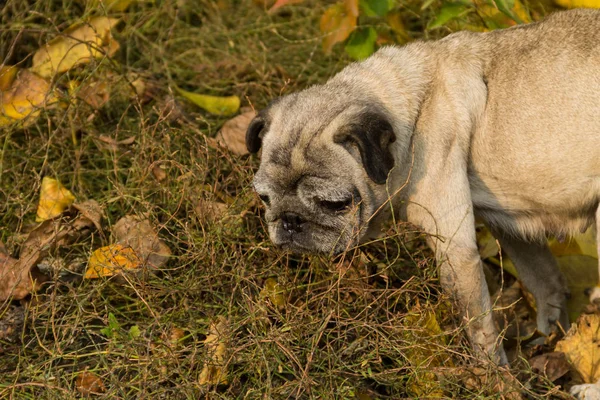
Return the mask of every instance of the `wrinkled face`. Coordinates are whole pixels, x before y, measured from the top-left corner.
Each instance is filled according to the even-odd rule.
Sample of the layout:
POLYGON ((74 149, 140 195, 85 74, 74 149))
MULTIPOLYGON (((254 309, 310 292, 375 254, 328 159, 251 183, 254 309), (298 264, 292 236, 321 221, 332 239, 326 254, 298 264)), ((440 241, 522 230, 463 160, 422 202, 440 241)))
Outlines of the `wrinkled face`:
POLYGON ((393 165, 393 160, 387 148, 394 138, 391 126, 382 116, 363 103, 345 102, 329 98, 316 87, 300 93, 279 99, 253 121, 247 133, 247 144, 250 150, 256 152, 262 143, 261 165, 254 178, 254 187, 266 207, 265 215, 271 240, 277 245, 300 253, 339 253, 359 243, 365 232, 373 215, 381 203, 380 195, 383 190, 387 174, 393 165))

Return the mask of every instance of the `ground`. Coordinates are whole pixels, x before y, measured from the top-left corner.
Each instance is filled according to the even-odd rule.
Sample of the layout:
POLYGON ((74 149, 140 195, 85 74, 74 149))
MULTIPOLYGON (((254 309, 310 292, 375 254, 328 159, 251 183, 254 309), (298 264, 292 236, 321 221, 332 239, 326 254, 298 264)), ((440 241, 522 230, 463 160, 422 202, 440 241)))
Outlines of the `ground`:
MULTIPOLYGON (((211 115, 179 96, 177 89, 220 96, 238 95, 244 107, 259 109, 276 97, 325 80, 351 61, 340 44, 329 55, 322 51, 319 18, 330 3, 313 1, 287 6, 274 14, 267 13, 264 2, 245 0, 151 0, 133 3, 127 11, 113 15, 121 19, 113 34, 121 47, 110 60, 95 61, 55 77, 51 84, 68 98, 69 80, 81 83, 100 78, 110 88, 107 103, 95 108, 79 100, 46 109, 31 124, 5 126, 0 132, 0 241, 14 258, 22 254, 26 236, 38 225, 35 220, 42 177, 57 178, 79 201, 96 200, 104 210, 100 230, 93 227, 71 244, 50 249, 39 266, 49 279, 38 291, 22 300, 8 300, 0 305, 0 398, 68 399, 94 391, 104 398, 317 399, 346 398, 509 398, 516 388, 528 398, 562 397, 559 390, 549 379, 534 373, 524 360, 514 362, 513 375, 484 366, 474 370, 467 343, 450 303, 440 291, 435 266, 418 229, 401 224, 390 228, 387 237, 342 258, 292 256, 271 246, 261 219, 262 209, 250 183, 258 162, 257 156, 240 156, 215 143, 214 137, 228 117, 211 115), (149 221, 173 255, 160 269, 128 272, 116 277, 82 278, 92 251, 113 243, 110 232, 120 218, 130 214, 149 221), (146 88, 135 98, 126 90, 135 79, 142 79, 146 88)), ((83 18, 104 13, 98 2, 10 0, 0 7, 0 57, 6 65, 32 66, 31 54, 59 32, 83 18)), ((437 2, 422 11, 420 2, 407 2, 400 10, 409 40, 448 35, 454 28, 428 29, 427 24, 443 6, 437 2)), ((492 266, 490 275, 496 279, 501 270, 492 266)))

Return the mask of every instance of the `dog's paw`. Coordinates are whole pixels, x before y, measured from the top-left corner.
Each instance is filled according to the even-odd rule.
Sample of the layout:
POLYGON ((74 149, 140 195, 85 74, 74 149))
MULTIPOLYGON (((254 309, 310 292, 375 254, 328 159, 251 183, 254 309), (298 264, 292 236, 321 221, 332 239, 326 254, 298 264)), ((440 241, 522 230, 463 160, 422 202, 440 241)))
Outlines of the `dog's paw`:
POLYGON ((571 388, 569 392, 572 396, 579 400, 600 400, 600 381, 595 384, 586 384, 576 385, 571 388))

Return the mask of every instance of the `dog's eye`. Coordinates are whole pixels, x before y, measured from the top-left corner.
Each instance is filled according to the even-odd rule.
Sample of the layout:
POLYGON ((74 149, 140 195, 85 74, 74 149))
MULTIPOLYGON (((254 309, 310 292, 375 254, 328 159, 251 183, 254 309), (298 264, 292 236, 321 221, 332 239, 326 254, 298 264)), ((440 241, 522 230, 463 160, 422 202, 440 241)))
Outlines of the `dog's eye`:
POLYGON ((270 204, 270 200, 268 196, 264 194, 259 194, 259 198, 268 206, 270 204))
POLYGON ((325 208, 330 211, 336 212, 340 212, 349 209, 352 205, 353 200, 352 198, 348 198, 348 199, 340 201, 332 201, 322 200, 318 203, 324 208, 325 208))

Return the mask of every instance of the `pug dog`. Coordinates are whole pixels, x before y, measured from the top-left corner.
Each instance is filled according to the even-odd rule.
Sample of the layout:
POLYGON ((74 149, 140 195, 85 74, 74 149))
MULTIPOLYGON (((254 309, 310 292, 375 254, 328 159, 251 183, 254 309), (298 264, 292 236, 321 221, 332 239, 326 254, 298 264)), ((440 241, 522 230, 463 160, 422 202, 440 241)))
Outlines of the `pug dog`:
POLYGON ((485 33, 457 32, 437 41, 417 41, 401 47, 384 47, 366 60, 348 66, 325 83, 275 100, 249 124, 245 141, 250 152, 262 151, 260 166, 254 177, 254 188, 265 205, 269 235, 275 245, 300 253, 341 253, 379 235, 385 222, 402 219, 421 227, 426 233, 440 269, 440 283, 458 304, 472 347, 477 355, 506 365, 507 359, 492 318, 492 305, 482 268, 474 224, 476 216, 485 222, 513 261, 522 281, 536 299, 538 330, 547 334, 558 324, 565 331, 569 326, 566 305, 568 289, 545 240, 550 234, 561 238, 600 223, 600 11, 580 9, 555 13, 540 22, 485 33))

